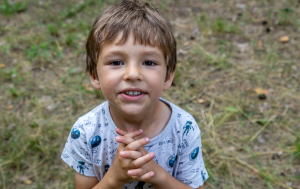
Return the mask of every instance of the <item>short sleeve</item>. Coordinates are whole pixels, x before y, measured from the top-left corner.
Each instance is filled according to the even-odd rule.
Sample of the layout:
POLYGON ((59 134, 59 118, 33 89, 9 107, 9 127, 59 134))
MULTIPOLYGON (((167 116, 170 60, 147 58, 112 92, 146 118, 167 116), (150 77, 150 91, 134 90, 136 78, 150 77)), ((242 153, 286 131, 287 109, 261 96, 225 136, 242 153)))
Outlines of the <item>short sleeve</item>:
POLYGON ((181 150, 179 154, 179 164, 176 175, 176 179, 188 185, 193 188, 197 188, 203 185, 208 178, 208 174, 205 167, 202 154, 202 147, 200 134, 200 130, 198 126, 194 120, 190 121, 187 121, 183 127, 183 134, 182 139, 181 150))
POLYGON ((82 125, 78 119, 75 124, 73 126, 69 135, 63 151, 61 157, 70 167, 74 169, 79 173, 83 175, 92 177, 96 177, 93 166, 92 161, 92 152, 89 147, 87 143, 86 134, 84 129, 83 124, 82 125))

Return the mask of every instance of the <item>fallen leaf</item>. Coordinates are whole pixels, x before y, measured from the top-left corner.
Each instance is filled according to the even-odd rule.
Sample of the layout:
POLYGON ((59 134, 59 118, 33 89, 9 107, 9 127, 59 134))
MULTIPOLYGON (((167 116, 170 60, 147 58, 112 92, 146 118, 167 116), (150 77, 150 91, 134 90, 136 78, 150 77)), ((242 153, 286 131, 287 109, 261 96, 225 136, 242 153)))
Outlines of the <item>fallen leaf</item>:
POLYGON ((83 84, 84 88, 89 91, 92 91, 93 90, 88 83, 84 83, 86 84, 83 84))
POLYGON ((255 88, 254 90, 256 94, 257 94, 259 99, 261 100, 265 100, 266 99, 268 95, 268 91, 265 89, 259 88, 255 88))
POLYGON ((13 109, 13 105, 10 105, 5 108, 8 110, 13 109))
POLYGON ((5 64, 0 64, 0 68, 5 68, 5 64))
POLYGON ((198 103, 202 103, 206 101, 203 99, 198 99, 198 103))
POLYGON ((280 38, 280 42, 284 43, 289 41, 289 36, 284 36, 280 38))
POLYGON ((183 45, 186 46, 190 45, 190 41, 186 41, 186 43, 185 41, 183 45))
POLYGON ((257 95, 264 94, 267 96, 268 96, 268 91, 265 89, 259 88, 255 88, 254 90, 257 95))
POLYGON ((258 42, 258 48, 260 48, 261 50, 262 46, 262 41, 260 39, 258 42))
POLYGON ((235 43, 235 45, 238 49, 238 51, 242 53, 247 52, 251 51, 250 50, 250 47, 248 43, 235 43))
POLYGON ((24 183, 29 185, 30 183, 31 185, 32 181, 28 179, 29 180, 25 180, 24 183))
POLYGON ((179 49, 177 53, 179 55, 185 55, 189 52, 182 49, 179 49))
POLYGON ((31 184, 33 182, 26 176, 21 176, 20 179, 23 183, 27 184, 31 184))

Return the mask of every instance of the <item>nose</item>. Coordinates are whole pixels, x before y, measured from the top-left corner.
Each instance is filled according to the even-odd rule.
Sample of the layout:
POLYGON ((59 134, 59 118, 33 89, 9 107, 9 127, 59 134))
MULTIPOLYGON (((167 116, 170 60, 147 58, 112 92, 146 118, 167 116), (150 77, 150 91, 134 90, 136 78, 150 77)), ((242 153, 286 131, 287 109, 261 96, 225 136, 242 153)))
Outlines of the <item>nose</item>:
POLYGON ((126 81, 133 81, 131 82, 137 81, 141 81, 143 77, 142 78, 141 69, 138 64, 129 64, 131 63, 127 64, 127 65, 125 69, 125 73, 123 79, 126 81))

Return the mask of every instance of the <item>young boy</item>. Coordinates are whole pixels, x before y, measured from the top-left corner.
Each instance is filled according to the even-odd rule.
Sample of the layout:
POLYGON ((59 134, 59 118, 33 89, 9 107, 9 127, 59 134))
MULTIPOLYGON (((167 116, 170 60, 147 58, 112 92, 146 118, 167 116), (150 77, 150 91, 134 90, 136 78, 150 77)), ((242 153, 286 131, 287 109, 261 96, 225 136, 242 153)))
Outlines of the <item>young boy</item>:
POLYGON ((153 8, 147 3, 143 4, 137 1, 123 0, 101 14, 95 21, 88 38, 86 47, 87 51, 87 69, 92 84, 97 90, 101 90, 107 101, 99 105, 94 109, 77 120, 72 129, 62 154, 61 158, 75 170, 75 184, 77 189, 129 189, 138 188, 173 189, 204 188, 203 184, 208 177, 203 161, 200 135, 200 131, 193 117, 188 113, 171 103, 161 98, 161 93, 170 87, 173 79, 176 62, 176 42, 172 33, 170 24, 159 11, 153 8))

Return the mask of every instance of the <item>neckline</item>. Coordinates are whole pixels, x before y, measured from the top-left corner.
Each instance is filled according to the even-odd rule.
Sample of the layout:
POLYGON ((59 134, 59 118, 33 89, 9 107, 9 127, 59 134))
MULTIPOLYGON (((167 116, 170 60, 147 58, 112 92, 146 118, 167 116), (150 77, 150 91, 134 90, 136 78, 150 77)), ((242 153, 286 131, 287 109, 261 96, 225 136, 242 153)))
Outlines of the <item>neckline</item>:
MULTIPOLYGON (((145 146, 150 146, 156 143, 160 140, 165 137, 165 135, 169 133, 171 131, 173 123, 175 122, 175 118, 176 114, 175 109, 176 109, 174 105, 168 101, 160 97, 159 100, 166 104, 167 105, 171 108, 171 116, 167 124, 161 133, 160 133, 154 137, 150 139, 150 143, 149 143, 145 146)), ((111 116, 109 109, 109 103, 107 100, 105 103, 105 112, 107 112, 107 114, 105 114, 106 118, 108 122, 108 124, 111 130, 114 134, 115 136, 119 136, 118 135, 115 130, 117 127, 114 122, 111 116)))

